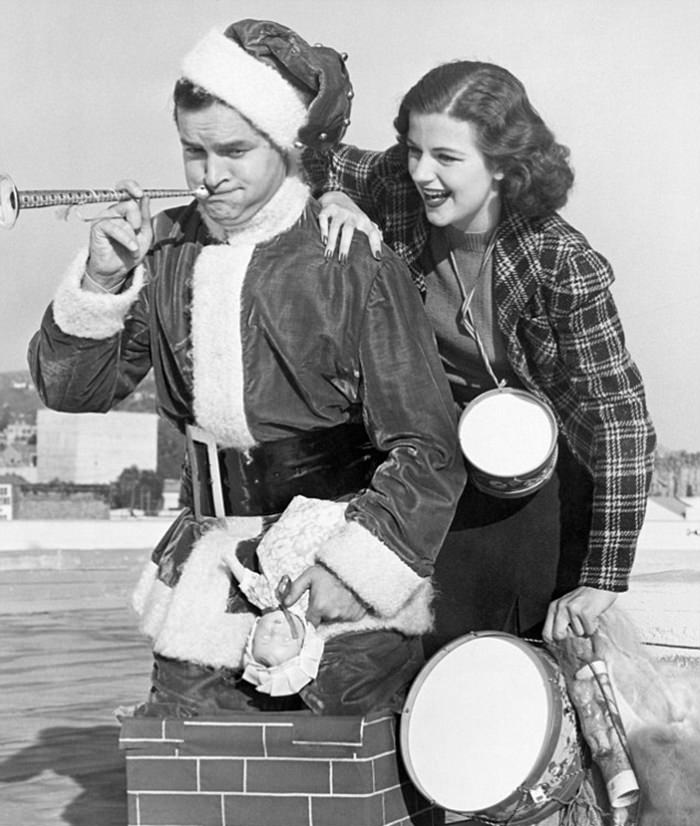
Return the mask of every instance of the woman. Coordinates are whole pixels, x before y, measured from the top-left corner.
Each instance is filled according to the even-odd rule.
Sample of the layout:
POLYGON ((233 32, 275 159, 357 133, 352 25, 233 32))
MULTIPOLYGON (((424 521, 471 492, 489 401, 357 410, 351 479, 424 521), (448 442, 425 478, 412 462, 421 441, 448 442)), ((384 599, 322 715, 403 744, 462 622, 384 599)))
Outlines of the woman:
MULTIPOLYGON (((342 189, 381 229, 385 241, 408 262, 431 319, 455 399, 461 407, 499 381, 529 391, 552 407, 559 429, 559 456, 553 478, 536 493, 519 499, 499 499, 483 493, 468 482, 450 533, 440 553, 435 573, 437 626, 428 652, 468 630, 499 629, 524 635, 542 633, 548 640, 593 633, 602 614, 626 588, 638 535, 643 521, 655 439, 647 413, 641 376, 625 348, 624 337, 610 290, 613 276, 609 263, 555 212, 565 204, 573 179, 566 147, 560 145, 531 104, 522 84, 504 68, 487 63, 464 61, 442 65, 430 71, 405 95, 395 122, 398 144, 383 153, 367 153, 350 146, 305 158, 309 178, 324 194, 326 246, 334 247, 339 230, 348 238, 348 226, 364 226, 356 211, 345 225, 349 206, 342 189)), ((369 232, 376 251, 379 229, 369 232)))

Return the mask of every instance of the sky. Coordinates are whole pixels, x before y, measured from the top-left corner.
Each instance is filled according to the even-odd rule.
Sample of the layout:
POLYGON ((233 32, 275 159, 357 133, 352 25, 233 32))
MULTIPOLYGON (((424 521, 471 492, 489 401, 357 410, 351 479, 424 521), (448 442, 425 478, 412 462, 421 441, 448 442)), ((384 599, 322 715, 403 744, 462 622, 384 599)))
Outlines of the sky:
MULTIPOLYGON (((245 17, 272 19, 294 28, 311 43, 322 42, 346 53, 356 94, 348 141, 367 148, 384 148, 393 141, 392 121, 402 95, 427 69, 451 59, 480 59, 502 64, 523 80, 532 101, 561 142, 570 147, 577 182, 564 214, 612 264, 617 278, 612 291, 619 308, 629 348, 644 377, 650 409, 663 447, 700 452, 700 129, 700 6, 697 0, 341 0, 0 0, 0 172, 11 176, 20 190, 107 187, 128 176, 151 188, 180 188, 183 184, 181 157, 171 114, 171 90, 183 56, 203 34, 245 17)), ((0 371, 24 369, 27 344, 68 263, 87 243, 87 225, 75 219, 65 223, 50 209, 25 210, 12 230, 0 230, 0 331, 0 371)))

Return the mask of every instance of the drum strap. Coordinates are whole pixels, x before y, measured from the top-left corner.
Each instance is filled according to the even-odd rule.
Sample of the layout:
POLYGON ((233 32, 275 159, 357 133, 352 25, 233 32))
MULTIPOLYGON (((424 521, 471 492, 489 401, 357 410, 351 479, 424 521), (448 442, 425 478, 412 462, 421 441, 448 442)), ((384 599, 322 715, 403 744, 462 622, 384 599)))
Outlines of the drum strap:
POLYGON ((489 360, 488 355, 481 336, 474 321, 471 306, 473 299, 479 284, 492 258, 495 246, 496 232, 494 231, 491 235, 481 260, 476 278, 468 293, 465 288, 454 252, 451 245, 449 251, 449 259, 462 295, 462 304, 460 310, 460 320, 466 331, 474 340, 486 370, 497 388, 502 388, 506 383, 505 379, 499 380, 496 375, 489 360))

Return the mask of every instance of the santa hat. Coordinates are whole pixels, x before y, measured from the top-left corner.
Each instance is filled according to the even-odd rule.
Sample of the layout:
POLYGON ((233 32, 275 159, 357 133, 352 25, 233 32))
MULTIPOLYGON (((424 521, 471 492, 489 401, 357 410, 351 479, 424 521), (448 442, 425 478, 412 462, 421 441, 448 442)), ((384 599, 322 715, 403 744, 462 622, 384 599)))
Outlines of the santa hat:
POLYGON ((323 149, 339 141, 350 123, 349 117, 353 92, 345 65, 346 56, 321 45, 311 46, 293 31, 275 22, 246 19, 232 24, 223 33, 212 31, 199 41, 183 60, 182 76, 235 109, 283 150, 302 145, 323 149))

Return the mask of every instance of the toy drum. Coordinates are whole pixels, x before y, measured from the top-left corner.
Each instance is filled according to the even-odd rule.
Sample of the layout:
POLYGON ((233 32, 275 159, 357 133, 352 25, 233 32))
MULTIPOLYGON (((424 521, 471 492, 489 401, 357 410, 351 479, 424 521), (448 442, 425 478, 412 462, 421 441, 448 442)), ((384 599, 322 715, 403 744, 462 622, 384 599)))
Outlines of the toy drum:
POLYGON ((481 394, 466 406, 461 415, 458 428, 460 445, 470 467, 470 475, 474 485, 481 491, 497 497, 512 498, 524 496, 536 491, 551 478, 557 459, 557 427, 555 418, 549 407, 532 394, 518 389, 498 388, 481 394))
POLYGON ((550 654, 509 634, 498 632, 480 632, 461 637, 441 649, 422 669, 410 690, 401 715, 400 736, 401 753, 410 778, 423 795, 442 808, 495 824, 535 824, 575 798, 583 778, 575 714, 567 695, 563 677, 550 654))

